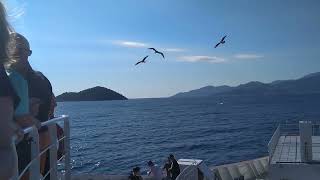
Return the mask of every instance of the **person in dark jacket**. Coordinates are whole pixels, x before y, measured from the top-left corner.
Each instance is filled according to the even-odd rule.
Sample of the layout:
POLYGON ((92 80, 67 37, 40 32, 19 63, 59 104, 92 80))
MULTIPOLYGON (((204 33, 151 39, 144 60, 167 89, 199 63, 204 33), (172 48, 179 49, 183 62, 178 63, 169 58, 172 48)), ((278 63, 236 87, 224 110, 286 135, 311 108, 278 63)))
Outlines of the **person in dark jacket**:
POLYGON ((171 178, 171 174, 169 170, 171 167, 171 161, 169 157, 168 157, 166 162, 165 163, 163 167, 163 170, 167 171, 166 172, 166 180, 170 180, 171 178))
MULTIPOLYGON (((44 150, 50 143, 48 127, 41 127, 41 122, 44 122, 50 119, 51 109, 53 96, 51 83, 41 72, 33 70, 29 62, 29 57, 32 53, 28 40, 22 35, 18 33, 11 33, 10 36, 11 41, 9 42, 14 42, 11 47, 11 51, 8 53, 14 58, 19 59, 18 63, 11 64, 12 68, 10 69, 15 69, 19 70, 25 79, 27 83, 28 93, 28 97, 30 100, 37 100, 37 102, 41 102, 36 106, 37 108, 33 115, 34 118, 37 119, 40 125, 41 129, 39 129, 39 141, 40 151, 44 150)), ((19 163, 19 170, 22 171, 26 164, 30 162, 31 146, 28 140, 20 142, 17 146, 18 155, 19 163)), ((49 168, 45 169, 45 164, 48 164, 49 155, 48 157, 49 152, 48 151, 41 156, 41 174, 46 174, 49 168)), ((48 180, 49 176, 45 179, 48 180)))
POLYGON ((171 155, 169 157, 172 163, 171 162, 171 166, 169 170, 170 171, 172 176, 171 179, 174 180, 175 180, 180 173, 180 168, 178 163, 173 154, 169 154, 171 155))
POLYGON ((129 180, 143 180, 143 179, 140 174, 140 168, 139 167, 135 167, 135 169, 134 167, 132 173, 129 177, 129 180))

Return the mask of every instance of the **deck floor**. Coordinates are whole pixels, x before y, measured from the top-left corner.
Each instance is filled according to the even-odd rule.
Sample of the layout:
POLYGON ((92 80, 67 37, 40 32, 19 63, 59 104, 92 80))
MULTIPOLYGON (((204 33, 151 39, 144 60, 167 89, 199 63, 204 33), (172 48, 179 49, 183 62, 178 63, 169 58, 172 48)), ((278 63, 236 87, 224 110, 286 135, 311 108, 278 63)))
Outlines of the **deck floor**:
MULTIPOLYGON (((277 146, 272 158, 271 163, 274 164, 277 162, 285 162, 292 163, 296 162, 299 163, 301 162, 300 145, 300 136, 281 136, 279 139, 277 146)), ((312 136, 312 145, 313 143, 312 152, 312 159, 316 161, 320 161, 320 136, 312 136)))

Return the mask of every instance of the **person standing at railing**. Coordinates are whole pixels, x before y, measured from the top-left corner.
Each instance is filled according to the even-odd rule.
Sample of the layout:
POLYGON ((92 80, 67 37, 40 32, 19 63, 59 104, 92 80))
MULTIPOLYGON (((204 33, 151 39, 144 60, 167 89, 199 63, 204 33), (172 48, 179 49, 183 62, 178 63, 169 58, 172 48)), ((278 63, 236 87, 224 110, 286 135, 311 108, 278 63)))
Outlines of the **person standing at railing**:
MULTIPOLYGON (((27 80, 29 85, 29 93, 30 91, 29 97, 32 98, 36 98, 40 99, 42 103, 40 104, 38 113, 35 117, 42 122, 44 122, 50 119, 54 118, 54 108, 56 107, 55 98, 55 97, 52 91, 52 87, 50 81, 39 71, 34 71, 30 65, 29 62, 26 67, 27 68, 29 73, 28 76, 27 80)), ((50 135, 48 129, 48 127, 44 126, 46 127, 42 127, 39 131, 39 141, 40 151, 44 150, 46 148, 50 145, 50 135)), ((46 153, 41 156, 40 161, 41 172, 44 176, 49 170, 50 168, 50 164, 49 160, 50 158, 49 154, 49 151, 46 152, 46 153)), ((50 176, 48 175, 45 179, 45 180, 49 180, 50 176)))
MULTIPOLYGON (((33 70, 28 60, 28 59, 31 54, 30 46, 28 40, 22 35, 18 33, 13 33, 11 36, 14 40, 19 42, 24 48, 27 52, 30 52, 30 54, 21 54, 19 58, 23 59, 23 63, 20 67, 24 73, 28 84, 29 99, 37 99, 41 102, 38 107, 38 111, 33 116, 41 122, 45 122, 53 116, 52 103, 54 96, 52 91, 52 87, 50 82, 41 72, 33 70)), ((39 141, 40 151, 41 151, 50 145, 50 138, 48 130, 48 127, 42 127, 39 130, 39 141)), ((48 171, 45 169, 46 159, 48 163, 49 156, 49 152, 47 152, 41 156, 41 171, 43 175, 48 171)), ((50 179, 48 175, 46 179, 50 179)), ((26 148, 30 149, 29 147, 26 148)))
POLYGON ((165 163, 163 167, 163 170, 167 171, 166 172, 166 180, 170 180, 171 178, 171 174, 169 170, 171 166, 171 161, 169 157, 168 157, 166 162, 165 163))
POLYGON ((13 125, 13 116, 15 107, 19 104, 20 99, 15 92, 5 70, 4 65, 9 60, 7 52, 7 46, 9 39, 9 26, 6 20, 6 15, 4 6, 0 0, 0 124, 1 122, 0 131, 0 179, 5 180, 9 179, 17 174, 17 155, 15 146, 13 141, 13 137, 16 130, 13 125))
MULTIPOLYGON (((19 125, 23 128, 26 128, 35 125, 39 128, 41 127, 40 122, 36 119, 35 119, 33 114, 35 114, 39 105, 40 100, 36 98, 29 99, 29 94, 27 78, 28 74, 24 67, 28 59, 32 52, 29 48, 29 44, 25 44, 25 38, 22 36, 20 36, 16 33, 11 33, 8 47, 9 51, 9 56, 11 60, 8 64, 9 77, 12 84, 20 99, 20 102, 17 107, 14 114, 14 119, 18 125, 19 125)), ((31 144, 32 139, 26 134, 23 139, 17 144, 18 162, 19 173, 21 173, 31 160, 31 144)), ((28 179, 28 171, 22 175, 22 179, 28 179)))
POLYGON ((177 178, 180 173, 180 168, 178 163, 173 154, 169 154, 171 155, 169 157, 172 163, 171 162, 171 166, 169 170, 170 171, 172 176, 171 179, 174 180, 177 178))
POLYGON ((131 180, 143 180, 142 176, 140 174, 140 168, 139 167, 135 167, 135 169, 134 167, 131 175, 130 175, 128 179, 131 180))

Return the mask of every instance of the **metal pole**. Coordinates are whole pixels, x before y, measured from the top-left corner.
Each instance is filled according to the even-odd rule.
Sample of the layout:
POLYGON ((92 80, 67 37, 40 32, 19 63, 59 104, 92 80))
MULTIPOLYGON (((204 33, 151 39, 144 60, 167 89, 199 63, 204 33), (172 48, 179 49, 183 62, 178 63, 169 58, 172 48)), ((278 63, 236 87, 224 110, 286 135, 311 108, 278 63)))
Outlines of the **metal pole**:
POLYGON ((69 118, 70 117, 66 116, 64 122, 64 130, 65 140, 64 144, 65 156, 65 179, 67 180, 71 180, 71 171, 70 150, 70 127, 69 118))
POLYGON ((40 179, 40 165, 39 148, 39 137, 38 130, 34 125, 33 128, 30 134, 28 135, 30 135, 32 139, 31 144, 31 160, 36 159, 32 163, 29 170, 30 171, 29 178, 33 180, 40 179))
POLYGON ((54 123, 49 125, 50 141, 52 146, 50 148, 50 168, 51 170, 50 175, 50 179, 52 180, 56 180, 57 178, 57 132, 56 123, 54 123))
POLYGON ((300 140, 301 161, 303 162, 307 162, 312 161, 312 123, 309 121, 301 121, 299 122, 300 140))

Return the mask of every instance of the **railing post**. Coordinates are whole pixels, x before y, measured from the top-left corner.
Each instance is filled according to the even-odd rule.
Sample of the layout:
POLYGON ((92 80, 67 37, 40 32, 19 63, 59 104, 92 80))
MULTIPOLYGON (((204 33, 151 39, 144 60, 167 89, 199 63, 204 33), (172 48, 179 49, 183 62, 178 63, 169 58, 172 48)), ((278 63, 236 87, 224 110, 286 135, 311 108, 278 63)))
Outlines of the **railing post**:
POLYGON ((300 145, 301 161, 303 162, 307 162, 312 161, 312 125, 311 121, 301 121, 299 122, 300 140, 300 145))
POLYGON ((31 160, 34 159, 34 161, 31 165, 29 170, 30 174, 29 175, 30 179, 35 180, 39 180, 40 178, 40 165, 39 148, 39 137, 38 130, 34 125, 32 130, 29 135, 32 137, 31 146, 31 160))
POLYGON ((70 155, 70 126, 69 119, 67 116, 66 119, 64 121, 64 131, 65 139, 64 143, 65 159, 65 179, 67 180, 71 180, 71 172, 70 155))
POLYGON ((56 180, 57 178, 57 131, 56 124, 54 123, 47 126, 49 127, 50 139, 51 144, 50 151, 50 170, 51 168, 50 175, 50 179, 52 180, 56 180))

